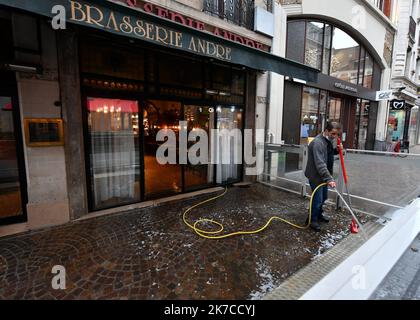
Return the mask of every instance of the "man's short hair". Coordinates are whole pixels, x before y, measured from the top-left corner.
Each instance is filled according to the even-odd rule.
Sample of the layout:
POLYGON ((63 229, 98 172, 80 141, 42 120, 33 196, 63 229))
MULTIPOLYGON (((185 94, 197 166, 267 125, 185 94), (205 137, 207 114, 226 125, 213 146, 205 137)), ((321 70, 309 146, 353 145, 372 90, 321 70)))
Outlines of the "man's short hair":
POLYGON ((325 130, 330 131, 334 130, 332 129, 341 130, 342 128, 342 127, 340 123, 336 122, 328 122, 325 128, 325 130))

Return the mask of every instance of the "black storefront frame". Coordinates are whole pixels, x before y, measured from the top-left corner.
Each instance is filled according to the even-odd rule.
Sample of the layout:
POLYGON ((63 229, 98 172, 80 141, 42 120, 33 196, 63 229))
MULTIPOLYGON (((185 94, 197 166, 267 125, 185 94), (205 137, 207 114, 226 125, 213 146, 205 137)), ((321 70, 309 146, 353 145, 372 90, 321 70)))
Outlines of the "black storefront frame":
MULTIPOLYGON (((217 164, 208 164, 213 166, 213 183, 186 189, 185 184, 184 171, 185 165, 181 165, 181 175, 182 191, 179 193, 160 194, 155 196, 146 197, 145 192, 145 174, 144 151, 145 146, 144 131, 139 129, 141 150, 139 149, 141 170, 140 184, 141 186, 140 201, 128 202, 117 205, 95 209, 93 195, 91 171, 91 146, 89 134, 87 102, 87 98, 91 97, 115 99, 130 99, 138 101, 139 105, 139 123, 143 123, 143 119, 144 101, 149 100, 172 101, 181 103, 181 114, 180 121, 184 121, 184 106, 188 105, 203 106, 228 108, 232 107, 232 103, 222 102, 211 99, 206 99, 204 92, 200 99, 183 98, 179 96, 163 95, 159 93, 162 86, 159 78, 158 61, 153 64, 155 68, 155 81, 151 82, 148 81, 148 54, 145 55, 144 81, 127 79, 97 74, 88 73, 84 73, 80 69, 82 105, 83 138, 85 147, 85 168, 87 189, 88 211, 92 212, 116 208, 126 205, 134 204, 157 199, 178 194, 183 194, 218 186, 225 186, 242 181, 244 176, 244 163, 241 166, 239 179, 232 180, 219 184, 216 181, 217 169, 216 171, 217 164), (134 92, 119 90, 112 90, 104 88, 92 88, 83 84, 83 77, 92 77, 99 79, 113 81, 126 81, 134 83, 143 84, 144 88, 144 92, 134 92), (148 87, 151 85, 155 87, 155 94, 148 93, 148 87)), ((248 69, 242 68, 244 76, 243 93, 243 102, 239 104, 235 104, 235 107, 242 109, 242 126, 240 129, 243 135, 247 120, 246 113, 246 108, 248 97, 247 93, 248 81, 248 69)), ((161 53, 161 50, 146 45, 138 47, 150 53, 155 50, 161 53)), ((208 62, 211 65, 214 61, 202 59, 203 70, 208 62)), ((216 128, 219 114, 215 112, 214 130, 216 128)), ((231 64, 221 64, 231 69, 231 74, 235 65, 231 64)), ((205 75, 203 72, 202 76, 203 86, 202 90, 205 90, 205 75)), ((242 139, 242 159, 244 159, 244 139, 242 139)), ((188 59, 190 55, 186 55, 177 53, 176 55, 188 59)), ((172 85, 165 85, 172 88, 177 87, 172 85)), ((79 59, 82 58, 79 49, 79 59)), ((186 88, 180 86, 181 90, 186 88)), ((101 39, 96 39, 99 43, 101 39)))
POLYGON ((0 218, 0 225, 7 225, 27 222, 27 209, 28 199, 27 184, 23 137, 22 132, 20 112, 20 107, 18 97, 17 85, 14 73, 9 73, 9 72, 2 74, 0 71, 0 95, 11 97, 12 105, 12 111, 14 130, 14 136, 16 143, 16 158, 18 166, 19 180, 19 184, 21 199, 22 214, 18 216, 0 218))
MULTIPOLYGON (((372 105, 372 101, 364 98, 359 98, 341 93, 328 90, 306 84, 307 85, 301 85, 300 106, 299 105, 300 115, 300 124, 302 120, 303 102, 303 95, 305 87, 316 89, 319 91, 317 100, 318 102, 318 106, 317 117, 318 115, 317 130, 318 132, 322 132, 322 125, 319 120, 320 118, 321 100, 322 92, 326 92, 326 105, 325 114, 326 118, 329 118, 330 105, 329 104, 330 97, 333 96, 340 98, 344 101, 356 100, 356 105, 359 101, 357 100, 369 102, 370 108, 369 107, 368 119, 370 119, 372 105)), ((361 111, 358 115, 356 110, 354 120, 359 119, 357 127, 354 125, 354 130, 353 134, 357 131, 357 137, 355 141, 353 137, 353 146, 355 145, 357 146, 360 138, 360 129, 361 121, 360 123, 361 115, 361 111)), ((371 123, 372 122, 368 121, 367 131, 369 134, 371 123)), ((364 148, 365 150, 368 143, 368 138, 367 136, 364 148)), ((343 114, 339 117, 343 120, 343 114)), ((299 135, 299 142, 301 138, 299 135)), ((348 122, 351 118, 349 117, 348 122)), ((346 108, 346 105, 343 106, 346 108)), ((351 115, 351 112, 348 113, 351 115)), ((356 124, 355 120, 354 124, 356 124)), ((357 147, 353 147, 356 149, 357 147)), ((348 107, 351 108, 351 106, 348 107)))
MULTIPOLYGON (((145 147, 144 130, 139 130, 139 150, 138 150, 141 169, 140 170, 140 186, 141 184, 140 200, 97 209, 94 208, 93 186, 91 172, 91 143, 88 122, 87 97, 97 98, 120 99, 131 99, 139 102, 139 123, 143 123, 143 119, 144 101, 149 100, 157 100, 164 101, 168 100, 181 103, 181 117, 180 121, 184 121, 184 105, 213 107, 215 109, 219 106, 223 108, 230 108, 231 106, 227 104, 218 104, 204 100, 200 101, 181 99, 177 97, 161 99, 159 96, 149 97, 147 100, 143 95, 133 94, 128 94, 125 92, 110 92, 106 90, 93 90, 84 88, 82 92, 83 124, 83 133, 85 149, 85 163, 88 204, 89 211, 91 212, 120 207, 126 205, 134 204, 157 199, 178 194, 183 194, 195 191, 202 190, 212 187, 219 186, 225 186, 242 181, 243 177, 244 165, 241 165, 240 174, 239 178, 228 182, 221 183, 217 183, 217 164, 207 164, 213 166, 213 182, 201 186, 186 188, 184 171, 185 169, 185 164, 180 165, 181 169, 180 173, 181 175, 182 191, 179 193, 169 193, 165 195, 154 195, 146 197, 145 168, 144 154, 145 147)), ((242 125, 240 129, 243 136, 246 118, 245 106, 241 105, 234 106, 239 107, 243 109, 242 116, 243 116, 242 125)), ((216 129, 218 120, 218 114, 216 111, 214 125, 212 129, 216 129)), ((244 142, 242 138, 242 160, 244 157, 244 142)))

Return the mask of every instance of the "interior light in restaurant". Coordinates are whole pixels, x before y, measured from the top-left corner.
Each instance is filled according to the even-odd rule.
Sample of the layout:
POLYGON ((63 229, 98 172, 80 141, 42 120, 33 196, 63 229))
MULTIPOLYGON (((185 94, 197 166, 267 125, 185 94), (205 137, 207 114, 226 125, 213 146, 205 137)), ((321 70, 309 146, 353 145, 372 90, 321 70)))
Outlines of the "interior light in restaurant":
POLYGON ((218 93, 218 91, 206 89, 206 94, 211 95, 217 95, 218 93))

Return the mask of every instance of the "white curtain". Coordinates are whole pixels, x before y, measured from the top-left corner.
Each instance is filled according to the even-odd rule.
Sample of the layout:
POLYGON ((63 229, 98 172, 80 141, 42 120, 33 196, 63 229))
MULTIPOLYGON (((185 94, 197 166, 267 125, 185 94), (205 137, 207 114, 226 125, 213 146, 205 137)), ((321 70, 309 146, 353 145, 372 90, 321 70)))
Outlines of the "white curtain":
MULTIPOLYGON (((236 180, 240 178, 239 174, 239 169, 240 165, 235 164, 235 155, 241 154, 242 150, 242 142, 241 137, 226 135, 220 139, 216 139, 216 157, 218 160, 216 171, 216 183, 223 183, 229 180, 236 180), (228 158, 228 164, 225 163, 228 158)), ((217 128, 220 130, 227 129, 227 130, 240 129, 240 123, 236 122, 238 110, 232 112, 230 108, 221 108, 223 109, 218 114, 218 124, 217 128)))
POLYGON ((131 115, 126 113, 123 117, 125 121, 121 130, 114 132, 111 128, 111 123, 112 119, 109 114, 95 114, 97 124, 99 128, 91 133, 91 162, 93 177, 93 183, 95 199, 95 207, 99 207, 109 205, 117 205, 122 202, 132 201, 135 197, 136 165, 135 135, 132 128, 131 115))

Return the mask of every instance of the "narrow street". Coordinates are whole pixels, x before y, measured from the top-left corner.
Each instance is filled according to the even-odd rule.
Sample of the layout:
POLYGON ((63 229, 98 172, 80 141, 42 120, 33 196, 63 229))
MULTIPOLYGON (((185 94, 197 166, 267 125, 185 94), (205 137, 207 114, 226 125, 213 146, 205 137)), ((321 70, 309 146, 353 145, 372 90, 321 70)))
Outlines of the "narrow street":
MULTIPOLYGON (((209 240, 200 238, 182 223, 182 211, 201 199, 195 199, 157 207, 70 223, 63 226, 19 236, 0 239, 0 298, 5 299, 257 299, 277 286, 289 276, 340 241, 349 231, 349 214, 329 212, 333 220, 318 234, 308 230, 301 231, 276 221, 264 232, 256 235, 235 237, 222 240, 209 240), (51 286, 53 275, 51 271, 54 265, 63 265, 66 270, 66 290, 53 290, 51 286)), ((213 218, 224 224, 226 233, 239 230, 251 230, 261 226, 273 215, 279 215, 303 225, 307 212, 307 201, 297 196, 257 184, 249 188, 230 188, 226 196, 192 212, 189 218, 192 222, 201 217, 213 218)))

